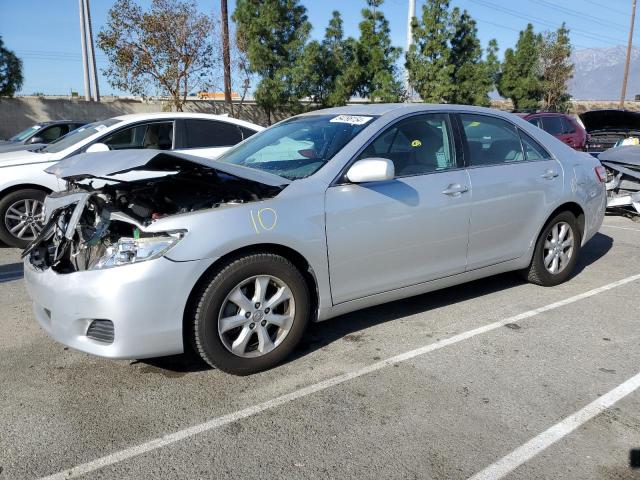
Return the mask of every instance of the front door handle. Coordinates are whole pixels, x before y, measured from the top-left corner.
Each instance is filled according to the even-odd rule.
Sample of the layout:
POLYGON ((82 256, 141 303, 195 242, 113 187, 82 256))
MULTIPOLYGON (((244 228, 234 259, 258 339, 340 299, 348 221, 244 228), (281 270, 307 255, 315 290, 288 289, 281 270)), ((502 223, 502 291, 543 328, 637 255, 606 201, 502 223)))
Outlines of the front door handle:
POLYGON ((450 184, 446 189, 442 191, 442 195, 443 194, 456 197, 461 195, 461 194, 466 192, 469 190, 467 186, 462 185, 458 184, 450 184))
POLYGON ((541 177, 545 179, 552 179, 558 177, 559 175, 556 171, 549 169, 550 170, 546 170, 546 171, 541 177))

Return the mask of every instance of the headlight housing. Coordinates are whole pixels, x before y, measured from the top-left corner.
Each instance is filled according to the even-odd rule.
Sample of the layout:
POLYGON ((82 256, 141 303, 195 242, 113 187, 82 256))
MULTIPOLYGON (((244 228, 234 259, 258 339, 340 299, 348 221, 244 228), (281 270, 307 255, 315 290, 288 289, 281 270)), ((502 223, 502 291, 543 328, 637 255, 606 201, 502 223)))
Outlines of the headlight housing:
POLYGON ((175 231, 173 232, 160 233, 154 236, 150 236, 137 238, 127 237, 122 237, 115 243, 107 247, 102 257, 93 265, 92 270, 102 269, 142 262, 160 257, 168 251, 174 246, 184 237, 185 231, 175 231))

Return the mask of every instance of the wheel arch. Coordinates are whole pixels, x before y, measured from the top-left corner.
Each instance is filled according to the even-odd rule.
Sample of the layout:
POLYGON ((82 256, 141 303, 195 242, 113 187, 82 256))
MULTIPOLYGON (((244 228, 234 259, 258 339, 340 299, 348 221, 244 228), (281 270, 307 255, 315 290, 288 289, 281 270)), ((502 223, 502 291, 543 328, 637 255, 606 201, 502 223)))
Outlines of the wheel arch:
POLYGON ((45 186, 39 184, 27 183, 19 183, 8 186, 0 191, 0 198, 1 198, 8 194, 21 190, 34 189, 43 191, 48 194, 52 193, 53 190, 45 186))
POLYGON ((564 211, 568 211, 572 213, 577 219, 578 227, 580 229, 581 241, 584 237, 585 231, 585 221, 586 221, 584 209, 577 203, 573 201, 563 203, 559 206, 548 215, 546 220, 543 226, 538 233, 538 237, 542 231, 547 225, 552 218, 559 213, 564 211))
POLYGON ((242 247, 227 253, 214 261, 200 276, 192 288, 185 305, 182 322, 182 331, 184 348, 185 352, 193 347, 189 332, 188 323, 195 312, 197 298, 203 291, 212 273, 220 269, 224 265, 242 256, 259 253, 269 253, 279 255, 290 261, 300 271, 308 287, 312 304, 310 310, 313 316, 310 321, 314 321, 318 311, 319 299, 318 281, 315 273, 310 263, 302 254, 290 247, 273 243, 260 243, 242 247))

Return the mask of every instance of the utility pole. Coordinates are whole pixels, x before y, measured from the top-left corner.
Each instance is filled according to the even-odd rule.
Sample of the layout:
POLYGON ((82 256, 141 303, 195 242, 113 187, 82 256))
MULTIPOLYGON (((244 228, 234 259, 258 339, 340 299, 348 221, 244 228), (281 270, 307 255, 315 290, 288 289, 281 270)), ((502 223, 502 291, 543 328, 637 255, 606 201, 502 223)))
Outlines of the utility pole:
POLYGON ((225 102, 229 105, 231 117, 234 116, 232 99, 231 84, 230 48, 229 36, 228 11, 227 0, 220 0, 221 6, 222 32, 223 67, 224 71, 224 88, 225 102))
POLYGON ((626 57, 624 73, 622 87, 621 92, 621 96, 619 105, 620 109, 624 108, 624 102, 625 104, 627 85, 629 68, 631 56, 633 37, 634 26, 636 9, 636 0, 632 0, 632 12, 631 16, 626 57))
POLYGON ((99 103, 100 98, 96 63, 95 58, 95 52, 92 31, 92 27, 90 9, 89 0, 85 0, 85 15, 87 34, 87 39, 89 54, 90 65, 93 83, 93 100, 99 103))
MULTIPOLYGON (((408 6, 407 29, 407 53, 413 43, 412 20, 415 15, 416 4, 416 0, 408 0, 408 6)), ((409 79, 409 74, 408 70, 405 65, 405 88, 409 101, 412 96, 412 91, 409 79)))
POLYGON ((80 31, 81 35, 81 44, 83 65, 84 79, 85 100, 90 102, 91 98, 91 92, 89 80, 88 63, 86 40, 85 29, 85 19, 84 2, 83 0, 79 0, 80 31))

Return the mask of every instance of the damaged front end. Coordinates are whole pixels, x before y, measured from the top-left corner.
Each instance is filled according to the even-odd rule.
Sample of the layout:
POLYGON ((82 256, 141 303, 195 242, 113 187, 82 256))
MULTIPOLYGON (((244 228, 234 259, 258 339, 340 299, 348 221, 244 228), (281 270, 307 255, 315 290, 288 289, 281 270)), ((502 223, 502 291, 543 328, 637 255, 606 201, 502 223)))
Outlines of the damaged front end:
POLYGON ((599 159, 606 170, 607 208, 621 208, 640 215, 640 146, 626 146, 608 150, 599 155, 599 159))
POLYGON ((121 152, 107 152, 73 159, 68 165, 57 164, 52 172, 68 182, 69 190, 52 194, 45 201, 44 208, 45 226, 40 234, 22 253, 36 269, 43 270, 50 268, 61 274, 106 268, 149 260, 162 256, 185 236, 186 230, 151 232, 149 228, 153 223, 165 217, 202 210, 218 208, 223 205, 240 204, 257 201, 277 195, 288 181, 274 175, 250 172, 245 168, 218 164, 194 157, 172 153, 128 151, 126 155, 121 152), (111 168, 104 172, 105 166, 94 161, 97 156, 111 168), (135 179, 122 180, 128 175, 135 179))

